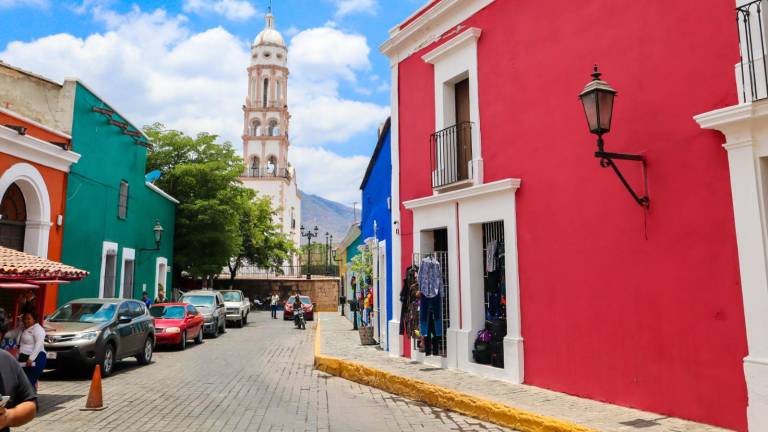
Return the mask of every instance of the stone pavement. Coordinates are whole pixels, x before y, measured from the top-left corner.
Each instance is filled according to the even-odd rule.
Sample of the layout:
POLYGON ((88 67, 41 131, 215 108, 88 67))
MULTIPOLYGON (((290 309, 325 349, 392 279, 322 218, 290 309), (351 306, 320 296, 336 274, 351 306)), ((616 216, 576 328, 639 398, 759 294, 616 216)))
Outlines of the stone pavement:
POLYGON ((725 430, 719 428, 661 415, 576 397, 527 385, 517 385, 498 380, 486 378, 458 370, 437 368, 400 357, 393 357, 376 346, 362 346, 357 332, 350 331, 351 322, 335 313, 321 313, 320 317, 320 339, 319 354, 356 363, 392 374, 425 382, 482 399, 500 403, 520 410, 573 423, 600 431, 635 432, 716 432, 725 430))
POLYGON ((77 432, 138 431, 364 431, 501 431, 505 429, 451 412, 434 408, 316 371, 313 367, 314 323, 305 331, 293 329, 292 323, 268 318, 270 313, 252 313, 249 325, 242 329, 230 329, 217 339, 208 339, 200 346, 191 345, 184 351, 164 350, 155 353, 153 364, 140 368, 132 358, 118 365, 114 375, 103 380, 104 400, 108 408, 100 412, 82 412, 90 381, 80 376, 57 372, 46 372, 41 381, 39 416, 33 422, 14 431, 77 432))

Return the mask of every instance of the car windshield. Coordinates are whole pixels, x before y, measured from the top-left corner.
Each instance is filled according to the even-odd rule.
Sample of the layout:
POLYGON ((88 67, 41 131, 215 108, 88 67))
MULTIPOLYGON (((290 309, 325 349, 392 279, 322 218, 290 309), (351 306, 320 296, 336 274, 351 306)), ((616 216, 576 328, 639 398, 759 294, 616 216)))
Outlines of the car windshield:
POLYGON ((150 313, 154 318, 177 319, 184 319, 184 306, 152 306, 150 309, 150 313))
MULTIPOLYGON (((303 304, 311 304, 311 301, 309 297, 307 296, 300 296, 300 299, 303 304)), ((295 296, 291 296, 288 300, 289 305, 290 304, 293 304, 295 301, 295 296)))
POLYGON ((53 322, 71 322, 98 323, 110 321, 115 317, 116 305, 111 303, 68 303, 58 309, 49 317, 48 321, 53 322))
POLYGON ((182 296, 182 302, 189 303, 197 307, 203 306, 211 308, 214 303, 214 296, 210 295, 191 295, 187 296, 182 296))
POLYGON ((223 297, 224 301, 231 302, 241 302, 242 298, 240 293, 235 291, 230 291, 228 292, 222 292, 223 297))

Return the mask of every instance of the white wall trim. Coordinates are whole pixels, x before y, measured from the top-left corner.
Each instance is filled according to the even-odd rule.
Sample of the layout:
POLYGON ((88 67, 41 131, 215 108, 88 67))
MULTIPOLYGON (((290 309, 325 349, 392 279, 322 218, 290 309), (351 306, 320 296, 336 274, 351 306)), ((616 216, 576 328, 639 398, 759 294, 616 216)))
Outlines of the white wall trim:
MULTIPOLYGON (((399 299, 402 283, 402 252, 400 224, 400 170, 399 147, 399 105, 398 88, 399 82, 398 65, 390 65, 391 79, 390 101, 391 111, 390 135, 391 143, 390 147, 391 165, 391 204, 390 208, 391 216, 391 242, 392 252, 391 256, 392 264, 391 280, 393 297, 399 299)), ((395 319, 391 321, 397 323, 397 330, 393 332, 391 324, 388 336, 388 346, 390 350, 390 355, 402 355, 402 340, 403 336, 399 334, 399 324, 400 316, 392 315, 395 319)), ((393 312, 400 309, 395 307, 393 312)))
POLYGON ((21 135, 16 131, 4 126, 0 126, 0 152, 4 153, 64 172, 69 172, 71 165, 77 162, 81 158, 80 154, 70 151, 64 150, 60 147, 49 142, 35 138, 29 135, 21 135))
POLYGON ((168 200, 176 204, 180 204, 178 203, 180 202, 166 192, 161 189, 157 186, 151 183, 145 181, 145 185, 150 189, 157 193, 168 200))
POLYGON ((522 180, 509 178, 454 191, 412 200, 403 203, 406 209, 412 210, 417 208, 436 205, 491 193, 509 190, 515 190, 519 188, 522 180))
POLYGON ((748 395, 747 418, 750 431, 768 431, 768 359, 768 241, 768 218, 766 214, 768 201, 768 167, 762 159, 768 156, 768 102, 732 106, 693 117, 702 128, 719 130, 725 135, 726 141, 724 145, 728 158, 742 294, 745 318, 748 354, 743 363, 748 395))
POLYGON ((495 1, 493 0, 443 0, 404 27, 402 23, 390 30, 391 37, 380 46, 380 51, 390 58, 391 64, 396 64, 405 59, 420 49, 438 40, 452 28, 458 25, 495 1))
MULTIPOLYGON (((118 249, 118 244, 113 242, 104 241, 102 249, 99 282, 99 291, 98 298, 103 298, 104 292, 104 281, 106 258, 108 254, 112 254, 117 255, 118 249)), ((117 277, 117 272, 115 272, 115 277, 117 277)))
MULTIPOLYGON (((120 280, 119 291, 117 297, 120 298, 125 298, 124 286, 125 278, 125 266, 127 261, 134 261, 134 285, 135 283, 136 257, 136 253, 135 249, 123 247, 122 260, 120 275, 120 280)), ((133 292, 131 296, 133 298, 133 292)))
POLYGON ((50 198, 45 180, 34 166, 28 163, 21 162, 13 165, 0 175, 0 200, 4 196, 8 188, 14 183, 20 188, 24 197, 27 213, 27 217, 24 242, 24 252, 44 258, 48 257, 49 234, 52 216, 51 211, 50 198))
POLYGON ((167 281, 167 276, 169 271, 167 258, 163 257, 157 257, 155 267, 155 282, 153 287, 154 293, 148 293, 151 299, 157 298, 159 285, 161 282, 167 295, 169 292, 167 281), (161 269, 164 265, 164 270, 161 275, 161 269))

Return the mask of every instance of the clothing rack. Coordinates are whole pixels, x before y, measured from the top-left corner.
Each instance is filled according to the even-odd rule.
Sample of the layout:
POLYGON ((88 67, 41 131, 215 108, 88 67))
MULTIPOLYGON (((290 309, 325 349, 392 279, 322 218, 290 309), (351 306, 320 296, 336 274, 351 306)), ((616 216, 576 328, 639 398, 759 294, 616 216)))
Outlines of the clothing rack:
MULTIPOLYGON (((442 305, 442 327, 443 331, 441 337, 441 348, 439 351, 443 357, 447 357, 447 331, 450 325, 449 292, 450 285, 449 280, 448 251, 437 251, 428 253, 414 253, 412 259, 412 264, 420 266, 423 259, 429 257, 437 260, 440 264, 442 272, 443 284, 443 288, 440 293, 442 305)), ((412 348, 417 351, 417 339, 412 340, 412 348)))

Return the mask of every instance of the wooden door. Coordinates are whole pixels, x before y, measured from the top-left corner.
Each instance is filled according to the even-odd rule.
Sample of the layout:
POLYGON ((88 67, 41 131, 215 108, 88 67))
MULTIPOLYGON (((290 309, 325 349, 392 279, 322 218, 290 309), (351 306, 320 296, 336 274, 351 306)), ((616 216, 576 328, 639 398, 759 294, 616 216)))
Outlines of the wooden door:
POLYGON ((468 179, 468 163, 472 160, 471 143, 470 112, 469 85, 469 80, 465 79, 455 84, 455 95, 456 139, 456 158, 457 180, 463 180, 468 179))

